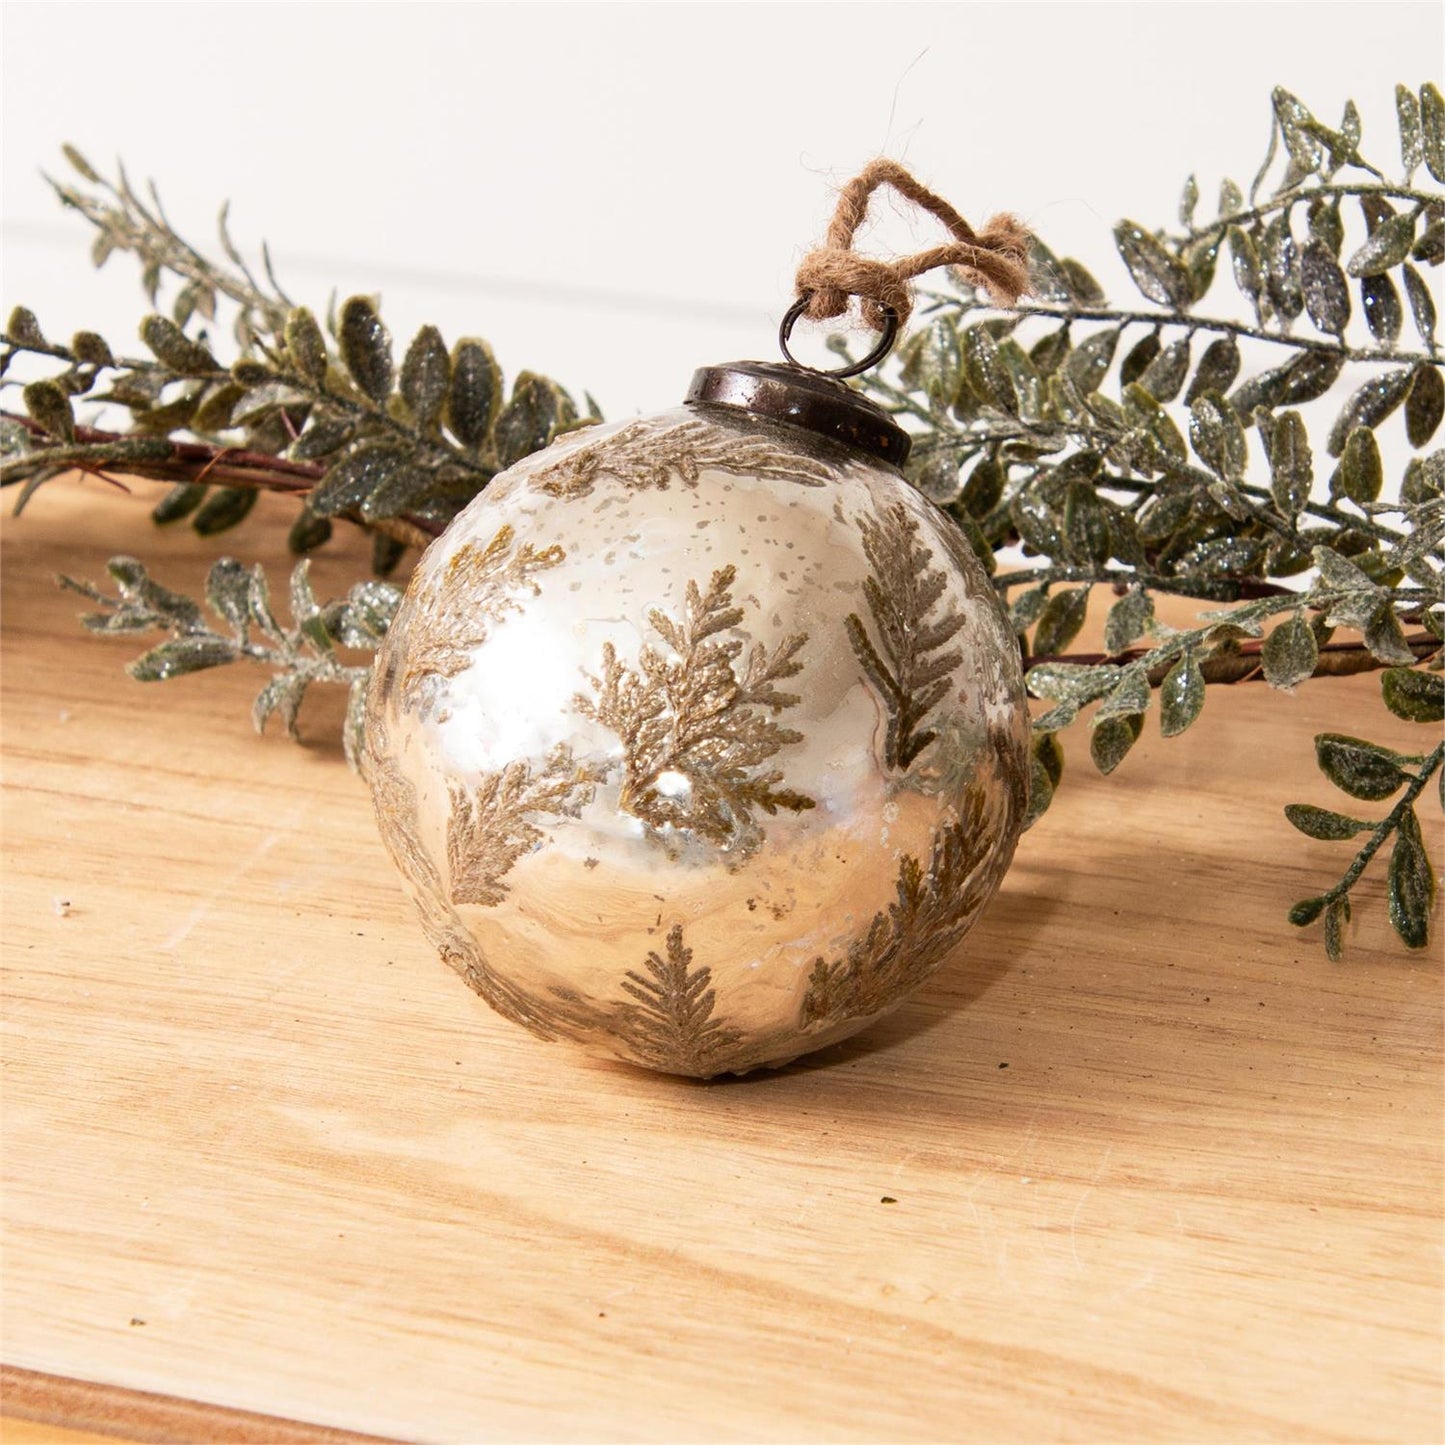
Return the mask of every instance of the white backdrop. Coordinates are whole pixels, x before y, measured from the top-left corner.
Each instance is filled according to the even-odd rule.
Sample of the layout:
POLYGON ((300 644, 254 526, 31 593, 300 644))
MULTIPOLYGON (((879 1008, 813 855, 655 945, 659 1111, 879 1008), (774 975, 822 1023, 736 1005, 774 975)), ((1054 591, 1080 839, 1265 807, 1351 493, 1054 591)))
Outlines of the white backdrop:
MULTIPOLYGON (((1443 13, 1436 3, 1268 4, 652 4, 56 3, 3 6, 3 304, 28 303, 55 335, 89 324, 126 345, 144 308, 133 262, 116 256, 100 274, 88 270, 86 224, 61 213, 37 172, 63 169, 57 146, 70 139, 102 166, 121 155, 135 175, 156 178, 174 221, 207 243, 218 202, 230 196, 237 240, 269 239, 291 294, 323 307, 329 290, 380 292, 395 333, 435 320, 447 336, 485 335, 510 373, 528 366, 595 393, 611 417, 673 405, 698 363, 772 354, 796 259, 822 231, 835 186, 874 153, 898 155, 973 218, 1013 208, 1058 249, 1079 254, 1117 295, 1131 294, 1107 230, 1123 214, 1153 225, 1172 219, 1183 176, 1196 170, 1207 198, 1226 172, 1247 184, 1267 141, 1270 86, 1284 83, 1333 124, 1347 95, 1357 99, 1375 150, 1394 162, 1393 85, 1439 75, 1443 13)), ((896 212, 874 238, 884 248, 932 238, 896 212)))

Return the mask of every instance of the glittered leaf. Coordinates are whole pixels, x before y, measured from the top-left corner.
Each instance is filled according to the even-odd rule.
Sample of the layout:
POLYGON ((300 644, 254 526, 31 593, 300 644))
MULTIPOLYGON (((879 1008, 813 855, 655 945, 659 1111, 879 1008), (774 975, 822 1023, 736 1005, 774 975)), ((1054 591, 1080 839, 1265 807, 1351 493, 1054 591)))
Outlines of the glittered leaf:
POLYGON ((1296 613, 1274 629, 1263 641, 1261 659, 1266 680, 1273 688, 1290 689, 1313 675, 1319 656, 1317 641, 1313 629, 1301 613, 1296 613))
POLYGON ((1069 288, 1071 299, 1080 306, 1092 306, 1100 304, 1105 300, 1105 293, 1095 278, 1079 261, 1071 257, 1062 259, 1060 266, 1069 288))
POLYGON ((494 434, 499 463, 505 468, 548 445, 555 434, 559 418, 559 398, 555 386, 542 377, 524 371, 516 378, 511 399, 496 420, 494 434))
POLYGON ((1445 382, 1437 365, 1422 362, 1415 368, 1411 385, 1405 404, 1405 416, 1407 437, 1412 447, 1423 448, 1433 437, 1445 413, 1445 382))
POLYGON ((361 295, 347 299, 341 309, 337 330, 339 348, 347 369, 362 392, 374 402, 383 403, 391 392, 394 374, 391 337, 371 300, 361 295))
POLYGON ((1209 469, 1224 478, 1233 480, 1242 478, 1247 461, 1247 447, 1244 433, 1233 407, 1216 393, 1207 393, 1195 400, 1190 409, 1189 439, 1196 453, 1209 469))
POLYGON ((339 461, 310 494, 310 506, 317 517, 327 517, 360 507, 366 497, 409 466, 407 454, 386 443, 368 443, 357 448, 339 461))
POLYGON ((1300 272, 1299 252, 1290 229, 1289 211, 1280 211, 1265 228, 1261 253, 1264 264, 1266 290, 1277 312, 1286 319, 1294 319, 1304 308, 1304 298, 1300 272))
POLYGON ((1282 370, 1281 383, 1276 401, 1277 405, 1299 405, 1324 395, 1337 380, 1344 365, 1344 354, 1313 351, 1306 351, 1291 359, 1282 370))
POLYGON ((1059 258, 1044 244, 1036 239, 1030 249, 1028 261, 1030 294, 1045 302, 1069 302, 1072 298, 1071 289, 1059 258))
MULTIPOLYGON (((1212 392, 1225 394, 1237 376, 1241 365, 1241 359, 1237 343, 1231 335, 1212 341, 1202 355, 1194 377, 1185 396, 1186 405, 1190 405, 1202 395, 1212 392)), ((1161 396, 1160 401, 1169 399, 1161 396)))
POLYGON ((1035 633, 1033 651, 1037 656, 1050 656, 1061 653, 1079 632, 1086 618, 1090 590, 1087 586, 1055 593, 1049 600, 1041 616, 1035 633))
POLYGON ((61 147, 62 154, 74 169, 86 180, 94 184, 105 184, 102 178, 79 150, 70 143, 63 143, 61 147))
POLYGON ((1424 155, 1420 106, 1414 93, 1406 86, 1396 84, 1396 109, 1400 139, 1400 151, 1405 180, 1407 185, 1413 173, 1423 161, 1424 155))
POLYGON ((1118 767, 1141 734, 1144 720, 1141 713, 1106 718, 1092 729, 1090 736, 1090 752, 1092 760, 1101 774, 1109 775, 1118 767))
POLYGON ((1194 215, 1199 200, 1200 192, 1196 176, 1192 174, 1186 179, 1181 195, 1178 212, 1181 225, 1187 229, 1192 227, 1194 215))
POLYGON ((1322 582, 1331 590, 1359 590, 1375 592, 1375 585, 1366 573, 1331 548, 1319 545, 1314 550, 1314 560, 1320 571, 1322 582))
POLYGON ((250 576, 249 570, 233 558, 220 558, 211 568, 206 581, 206 594, 208 605, 238 632, 248 623, 248 603, 250 576))
POLYGON ((110 347, 103 337, 94 331, 82 330, 74 333, 71 342, 71 349, 78 360, 94 366, 109 367, 114 366, 114 359, 110 347))
POLYGON ((1198 663, 1192 653, 1184 656, 1168 671, 1160 687, 1161 732, 1166 737, 1178 736, 1194 723, 1202 709, 1205 698, 1205 681, 1198 663))
POLYGON ((1439 265, 1445 258, 1445 220, 1436 220, 1429 223, 1410 251, 1411 258, 1416 261, 1433 266, 1439 265))
POLYGON ((1081 480, 1070 483, 1066 492, 1063 517, 1065 538, 1070 552, 1077 559, 1102 567, 1110 556, 1111 544, 1109 520, 1105 504, 1091 485, 1081 480))
POLYGON ((182 375, 204 375, 220 370, 219 365, 206 346, 189 338, 171 319, 157 315, 151 315, 143 320, 140 329, 140 338, 161 362, 182 375))
POLYGON ((252 707, 252 723, 258 733, 263 733, 272 714, 280 716, 287 733, 293 739, 298 737, 297 718, 309 681, 305 675, 292 672, 280 674, 271 680, 256 697, 252 707))
POLYGON ((1191 359, 1190 338, 1186 336, 1164 347, 1151 359, 1138 378, 1140 386, 1161 403, 1168 403, 1177 397, 1187 378, 1191 359))
POLYGON ((1327 247, 1319 241, 1311 240, 1304 248, 1301 259, 1301 274, 1305 307, 1311 320, 1320 330, 1342 337, 1351 313, 1350 294, 1344 273, 1327 247))
POLYGON ((1064 763, 1063 751, 1054 734, 1050 733, 1034 734, 1031 746, 1029 777, 1029 794, 1024 826, 1030 828, 1047 809, 1062 778, 1064 763))
POLYGON ((332 536, 333 524, 328 518, 318 517, 306 506, 301 510, 288 532, 287 545, 291 552, 298 555, 307 553, 324 544, 332 536))
POLYGON ((1250 236, 1238 226, 1230 226, 1228 238, 1234 279, 1239 290, 1252 304, 1256 304, 1264 289, 1264 272, 1258 250, 1250 236))
POLYGON ((1330 480, 1330 494, 1332 498, 1346 497, 1358 503, 1374 502, 1378 497, 1383 483, 1383 466, 1377 442, 1373 432, 1364 427, 1357 427, 1349 433, 1339 464, 1330 480))
POLYGON ((1290 804, 1284 810, 1287 819, 1296 829, 1310 837, 1324 841, 1342 841, 1372 830, 1372 824, 1333 811, 1307 804, 1290 804))
POLYGON ((1134 588, 1112 605, 1106 621, 1104 640, 1106 651, 1111 654, 1122 652, 1136 639, 1142 635, 1154 615, 1153 597, 1141 588, 1134 588))
POLYGON ((1389 892, 1389 915, 1393 928, 1408 948, 1418 949, 1426 947, 1429 941, 1430 913, 1434 902, 1435 880, 1414 808, 1407 808, 1400 816, 1388 870, 1389 892))
POLYGON ((959 501, 962 507, 972 516, 980 519, 986 517, 1001 500, 1007 478, 1003 467, 994 458, 986 456, 976 463, 963 486, 959 501))
POLYGON ((1424 161, 1430 173, 1436 181, 1445 183, 1445 101, 1436 85, 1428 81, 1419 91, 1421 118, 1421 141, 1424 161))
POLYGON ((1029 355, 1031 361, 1041 376, 1050 376, 1055 372, 1069 353, 1070 347, 1069 327, 1067 323, 1060 328, 1047 332, 1030 348, 1029 355))
POLYGON ((1398 338, 1403 320, 1403 309, 1398 291, 1392 279, 1387 274, 1363 278, 1360 283, 1361 301, 1367 325, 1372 335, 1386 346, 1392 346, 1398 338))
POLYGON ((259 493, 255 488, 218 487, 214 489, 193 515, 190 526, 201 536, 217 535, 239 524, 255 506, 259 493))
POLYGON ((1063 366, 1063 373, 1085 394, 1098 388, 1107 373, 1117 346, 1120 328, 1112 327, 1092 334, 1072 351, 1063 366))
POLYGON ((225 431, 233 425, 233 415, 237 407, 248 395, 247 390, 234 382, 224 382, 208 389, 205 395, 196 408, 190 424, 192 430, 204 434, 225 431))
POLYGON ((1380 603, 1364 627, 1362 635, 1367 648, 1378 661, 1407 667, 1415 661, 1414 653, 1407 644, 1399 618, 1393 607, 1386 601, 1380 603))
POLYGON ((1393 667, 1381 673, 1382 694, 1386 705, 1393 714, 1411 722, 1434 723, 1445 720, 1445 674, 1428 672, 1410 667, 1393 667))
POLYGON ((448 353, 440 333, 435 326, 425 326, 417 334, 407 351, 401 370, 400 389, 417 424, 424 429, 431 428, 440 415, 449 390, 451 365, 448 353))
MULTIPOLYGON (((1010 414, 1018 410, 1018 399, 1012 379, 999 357, 996 343, 986 330, 979 326, 969 327, 964 336, 962 362, 970 388, 986 403, 1010 414)), ((945 390, 945 394, 951 397, 952 392, 945 390)))
POLYGON ((419 504, 427 494, 434 481, 433 477, 417 466, 409 456, 402 454, 402 465, 388 471, 387 475, 376 482, 361 501, 359 511, 366 521, 372 522, 394 517, 419 504))
MULTIPOLYGON (((957 396, 962 379, 963 361, 959 332, 951 317, 941 316, 929 323, 913 340, 906 353, 902 370, 904 384, 925 393, 941 408, 950 407, 957 396)), ((993 339, 984 331, 984 339, 992 347, 993 339)))
POLYGON ((1091 725, 1095 727, 1113 718, 1144 715, 1152 704, 1152 694, 1146 669, 1142 663, 1134 663, 1120 670, 1118 681, 1104 697, 1094 715, 1091 725))
POLYGON ((1193 300, 1197 301, 1206 295, 1214 280, 1219 252, 1224 239, 1223 232, 1216 230, 1190 244, 1185 250, 1182 258, 1189 276, 1193 300))
POLYGON ((1316 763, 1332 783, 1351 796, 1368 801, 1380 801, 1392 795, 1408 780, 1390 753, 1377 745, 1350 736, 1325 733, 1315 736, 1316 763))
POLYGON ((1276 193, 1286 191, 1318 170, 1324 158, 1313 116, 1297 97, 1282 87, 1275 87, 1272 98, 1275 114, 1290 162, 1276 193))
POLYGON ((1313 479, 1313 463, 1307 429, 1299 413, 1294 410, 1286 410, 1276 416, 1269 440, 1272 494, 1281 515, 1290 518, 1296 516, 1308 499, 1313 479))
POLYGON ((1407 263, 1402 269, 1406 293, 1417 329, 1427 346, 1433 346, 1437 315, 1434 299, 1428 286, 1415 268, 1407 263))
POLYGON ((1114 686, 1120 675, 1120 668, 1111 664, 1098 665, 1058 662, 1037 662, 1027 668, 1025 680, 1028 689, 1034 696, 1054 701, 1071 702, 1077 707, 1100 698, 1114 686))
POLYGON ((319 460, 333 455, 353 439, 358 424, 355 418, 345 414, 329 416, 314 412, 303 431, 288 450, 288 456, 297 461, 319 460))
POLYGON ((1027 632, 1037 621, 1048 601, 1048 592, 1044 585, 1026 589, 1016 594, 1008 609, 1008 618, 1015 632, 1020 633, 1027 632))
POLYGON ((177 638, 159 644, 129 664, 125 670, 136 680, 144 682, 160 681, 226 664, 236 660, 239 651, 234 643, 218 636, 204 634, 177 638))
POLYGON ((1025 545, 1040 555, 1052 558, 1062 557, 1065 550, 1062 521, 1036 486, 1017 495, 1010 505, 1009 514, 1025 545))
POLYGON ((1317 197, 1310 203, 1308 215, 1309 234, 1311 239, 1325 246, 1332 257, 1338 259, 1343 244, 1344 229, 1337 198, 1329 201, 1317 197))
POLYGON ((328 354, 324 336, 313 314, 305 308, 297 308, 290 313, 286 321, 285 336, 288 355, 299 373, 313 384, 320 384, 325 378, 328 362, 328 354))
POLYGON ((1347 262, 1347 271, 1354 277, 1378 275, 1400 264, 1409 256, 1414 239, 1415 224, 1413 215, 1404 214, 1386 217, 1347 262))
POLYGON ((464 448, 475 451, 486 442, 500 408, 502 396, 502 373, 487 342, 465 337, 454 346, 451 359, 451 378, 445 413, 446 426, 464 448))
POLYGON ((1161 349, 1161 343, 1157 332, 1150 332, 1141 338, 1127 353, 1120 365, 1119 376, 1121 386, 1137 382, 1147 367, 1158 355, 1161 349))
POLYGON ((183 482, 171 487, 153 508, 151 514, 153 521, 162 525, 182 519, 194 512, 209 491, 205 484, 183 482))
POLYGON ((29 347, 44 347, 48 344, 33 312, 22 306, 17 306, 12 309, 6 324, 5 333, 8 340, 19 345, 29 347))
POLYGON ((1372 429, 1389 416, 1404 400, 1411 386, 1413 372, 1407 368, 1401 368, 1370 378, 1346 401, 1329 434, 1328 449, 1331 456, 1340 456, 1351 433, 1358 428, 1372 429))
POLYGON ((1188 270, 1151 234, 1134 222, 1126 220, 1117 224, 1114 229, 1116 245, 1136 285, 1149 300, 1178 312, 1187 309, 1194 297, 1188 270))
POLYGON ((28 383, 22 393, 27 412, 49 435, 67 443, 74 441, 74 417, 69 397, 57 383, 47 380, 28 383))

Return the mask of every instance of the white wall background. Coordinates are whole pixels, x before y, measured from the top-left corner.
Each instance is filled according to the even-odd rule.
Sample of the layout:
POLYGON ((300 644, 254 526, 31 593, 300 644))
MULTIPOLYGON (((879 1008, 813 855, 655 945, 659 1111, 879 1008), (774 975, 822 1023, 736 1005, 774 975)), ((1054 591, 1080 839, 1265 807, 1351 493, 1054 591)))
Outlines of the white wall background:
MULTIPOLYGON (((423 322, 491 339, 508 371, 531 366, 597 396, 611 417, 673 405, 698 363, 772 354, 796 259, 822 231, 835 185, 880 151, 900 157, 972 217, 1014 208, 1058 249, 1080 255, 1119 296, 1131 294, 1107 230, 1123 214, 1154 225, 1171 219, 1184 175, 1195 170, 1208 197, 1226 172, 1246 184, 1264 149, 1271 85, 1282 82, 1333 123, 1348 95, 1357 99, 1375 150, 1394 162, 1393 85, 1440 75, 1443 13, 1437 3, 834 4, 262 3, 17 3, 3 5, 3 304, 28 303, 54 335, 91 325, 127 344, 144 307, 129 257, 89 271, 85 223, 60 211, 37 172, 63 169, 57 147, 68 139, 104 166, 117 156, 159 183, 174 221, 207 243, 218 202, 229 196, 237 240, 268 238, 292 295, 323 307, 330 289, 380 291, 394 331, 403 336, 423 322)), ((883 249, 933 239, 896 211, 874 238, 883 249)))

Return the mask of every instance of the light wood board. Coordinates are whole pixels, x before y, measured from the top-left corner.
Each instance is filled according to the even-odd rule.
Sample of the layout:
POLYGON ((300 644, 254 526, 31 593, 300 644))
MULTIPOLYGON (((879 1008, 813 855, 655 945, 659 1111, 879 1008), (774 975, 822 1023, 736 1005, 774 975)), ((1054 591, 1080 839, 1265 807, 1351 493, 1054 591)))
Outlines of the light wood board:
MULTIPOLYGON (((961 956, 898 1014, 862 1038, 783 1072, 707 1086, 650 1076, 537 1042, 493 1014, 428 952, 382 851, 363 790, 330 743, 299 747, 249 731, 255 674, 215 675, 144 687, 120 671, 141 643, 85 637, 52 573, 98 577, 110 552, 142 554, 169 584, 195 588, 218 544, 150 527, 144 499, 67 478, 4 524, 4 1358, 15 1366, 362 1432, 419 1440, 1439 1439, 1441 1424, 1441 951, 1408 955, 1388 934, 1381 876, 1366 881, 1342 965, 1283 920, 1287 906, 1336 877, 1347 854, 1293 834, 1280 812, 1287 801, 1336 802, 1311 761, 1312 733, 1350 730, 1417 750, 1422 732, 1383 713, 1375 677, 1310 682, 1290 699, 1252 683, 1213 692, 1198 727, 1172 743, 1150 731, 1113 779, 1095 776, 1079 732, 1064 789, 961 956)), ((223 546, 245 559, 280 558, 287 508, 268 500, 223 546)), ((359 575, 355 542, 317 565, 318 592, 359 575)), ((311 735, 334 733, 335 700, 303 716, 311 735)))

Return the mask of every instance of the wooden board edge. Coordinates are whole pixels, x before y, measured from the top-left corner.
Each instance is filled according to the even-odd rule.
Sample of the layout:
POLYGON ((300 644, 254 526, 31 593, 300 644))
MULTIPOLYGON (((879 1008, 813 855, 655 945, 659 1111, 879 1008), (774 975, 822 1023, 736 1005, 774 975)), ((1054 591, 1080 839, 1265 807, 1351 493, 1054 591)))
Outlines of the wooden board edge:
POLYGON ((198 1441, 229 1445, 374 1445, 387 1439, 228 1407, 0 1364, 0 1419, 15 1419, 71 1431, 83 1431, 146 1445, 198 1445, 198 1441))

